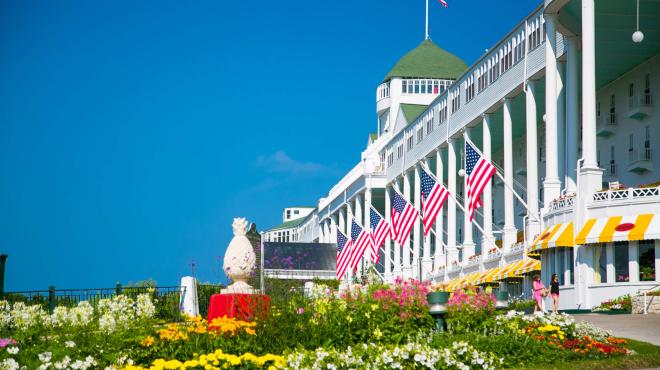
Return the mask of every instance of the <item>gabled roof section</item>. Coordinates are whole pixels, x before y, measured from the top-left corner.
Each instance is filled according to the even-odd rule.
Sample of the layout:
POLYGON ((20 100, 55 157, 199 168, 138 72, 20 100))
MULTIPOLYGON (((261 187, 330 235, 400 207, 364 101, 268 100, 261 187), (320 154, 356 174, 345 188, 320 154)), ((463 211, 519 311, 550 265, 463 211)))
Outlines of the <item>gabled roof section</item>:
POLYGON ((266 231, 273 231, 277 230, 293 228, 298 226, 302 224, 306 218, 307 217, 303 217, 296 219, 285 222, 272 228, 266 231))
POLYGON ((412 122, 424 112, 428 106, 427 105, 409 104, 402 103, 400 106, 403 113, 408 124, 412 123, 412 122))
POLYGON ((408 78, 431 78, 455 80, 462 73, 467 69, 466 63, 456 56, 442 49, 431 41, 427 39, 400 59, 384 78, 383 82, 386 82, 395 77, 408 78))

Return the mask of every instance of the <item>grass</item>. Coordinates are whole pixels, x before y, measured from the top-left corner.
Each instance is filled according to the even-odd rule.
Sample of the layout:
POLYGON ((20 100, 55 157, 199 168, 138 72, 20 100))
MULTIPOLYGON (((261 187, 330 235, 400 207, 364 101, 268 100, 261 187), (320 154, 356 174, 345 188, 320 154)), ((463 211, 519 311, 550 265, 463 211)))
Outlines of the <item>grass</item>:
POLYGON ((572 369, 597 370, 632 369, 656 368, 660 367, 660 347, 646 342, 636 341, 637 340, 627 339, 629 349, 634 350, 637 354, 626 356, 618 356, 610 358, 597 360, 590 359, 588 360, 579 360, 563 363, 550 365, 546 363, 539 367, 526 367, 523 369, 539 369, 574 370, 572 369))

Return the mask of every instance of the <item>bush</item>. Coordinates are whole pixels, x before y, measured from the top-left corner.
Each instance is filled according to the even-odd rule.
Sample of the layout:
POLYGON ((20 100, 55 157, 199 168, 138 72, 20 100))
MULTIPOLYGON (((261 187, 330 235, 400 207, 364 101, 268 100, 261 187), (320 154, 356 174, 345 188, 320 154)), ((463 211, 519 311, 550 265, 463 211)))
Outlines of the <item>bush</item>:
POLYGON ((631 297, 628 293, 627 295, 621 296, 614 299, 602 302, 599 306, 595 307, 592 311, 619 311, 632 312, 632 301, 631 297))
POLYGON ((450 332, 458 334, 479 330, 486 326, 488 321, 494 323, 495 299, 492 294, 470 290, 457 290, 451 296, 449 300, 448 309, 447 325, 450 332))

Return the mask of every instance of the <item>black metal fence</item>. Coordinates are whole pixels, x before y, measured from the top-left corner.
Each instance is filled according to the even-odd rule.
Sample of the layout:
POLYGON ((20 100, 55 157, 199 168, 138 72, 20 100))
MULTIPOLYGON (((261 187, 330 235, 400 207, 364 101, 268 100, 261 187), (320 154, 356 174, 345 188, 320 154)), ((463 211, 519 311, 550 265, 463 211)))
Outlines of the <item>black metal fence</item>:
MULTIPOLYGON (((21 291, 0 293, 0 300, 5 300, 12 304, 19 302, 23 302, 28 305, 38 304, 52 312, 56 306, 63 306, 72 307, 83 301, 88 301, 92 306, 96 306, 101 299, 110 299, 118 295, 123 295, 134 298, 143 293, 149 293, 156 310, 156 318, 171 321, 180 321, 181 298, 185 288, 180 286, 126 287, 118 284, 113 288, 69 289, 57 289, 51 285, 48 290, 41 290, 21 291)), ((219 294, 224 285, 197 284, 200 315, 207 317, 209 303, 211 294, 219 294)))

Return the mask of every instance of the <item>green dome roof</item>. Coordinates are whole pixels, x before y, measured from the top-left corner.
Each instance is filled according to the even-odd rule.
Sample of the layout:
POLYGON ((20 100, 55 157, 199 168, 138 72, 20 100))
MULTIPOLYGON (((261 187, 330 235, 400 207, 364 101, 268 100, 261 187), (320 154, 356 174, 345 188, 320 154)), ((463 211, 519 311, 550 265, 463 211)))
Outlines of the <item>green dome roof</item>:
POLYGON ((383 82, 389 81, 393 77, 411 78, 422 78, 455 79, 468 68, 466 63, 456 56, 440 48, 429 39, 423 41, 420 45, 403 56, 384 78, 383 82))

